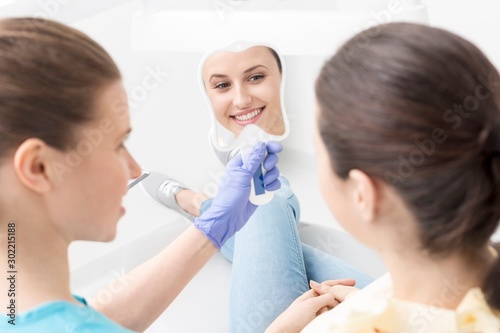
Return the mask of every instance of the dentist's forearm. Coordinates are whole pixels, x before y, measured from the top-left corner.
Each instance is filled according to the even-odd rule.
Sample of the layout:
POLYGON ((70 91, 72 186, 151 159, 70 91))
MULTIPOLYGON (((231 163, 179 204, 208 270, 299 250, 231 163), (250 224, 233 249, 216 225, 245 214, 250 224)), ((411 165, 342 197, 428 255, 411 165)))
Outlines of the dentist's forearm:
POLYGON ((134 269, 121 278, 127 281, 126 287, 122 290, 113 294, 111 300, 105 302, 99 302, 99 296, 90 305, 124 327, 141 332, 151 325, 171 303, 187 284, 212 257, 217 251, 216 246, 200 231, 192 225, 167 247, 154 257, 134 269))

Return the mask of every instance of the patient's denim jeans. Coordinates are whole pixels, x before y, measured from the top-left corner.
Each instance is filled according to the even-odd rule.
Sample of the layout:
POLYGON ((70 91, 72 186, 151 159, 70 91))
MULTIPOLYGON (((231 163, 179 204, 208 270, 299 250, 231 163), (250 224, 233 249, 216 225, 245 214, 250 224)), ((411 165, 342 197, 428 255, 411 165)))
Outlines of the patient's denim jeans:
MULTIPOLYGON (((370 277, 343 261, 300 242, 297 226, 300 216, 300 208, 299 203, 288 182, 284 177, 280 177, 281 189, 276 192, 271 202, 258 208, 244 227, 225 243, 221 251, 226 258, 233 263, 230 302, 230 332, 235 333, 263 333, 276 317, 280 314, 298 297, 309 289, 309 280, 320 282, 331 279, 352 278, 356 280, 356 287, 362 288, 372 281, 370 277)), ((202 204, 201 212, 207 209, 211 203, 211 198, 202 204)))

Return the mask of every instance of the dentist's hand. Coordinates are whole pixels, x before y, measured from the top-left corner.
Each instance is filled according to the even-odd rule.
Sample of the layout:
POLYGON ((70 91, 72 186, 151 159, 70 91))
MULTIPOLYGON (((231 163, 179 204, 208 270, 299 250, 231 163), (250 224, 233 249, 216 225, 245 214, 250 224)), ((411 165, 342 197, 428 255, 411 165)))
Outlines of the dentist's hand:
POLYGON ((274 142, 270 142, 266 144, 262 143, 258 143, 251 151, 247 159, 244 163, 240 154, 231 159, 226 166, 225 174, 217 195, 214 199, 211 206, 199 217, 194 220, 194 226, 201 231, 220 249, 226 241, 242 228, 257 208, 258 207, 249 202, 249 198, 251 189, 251 180, 258 167, 262 164, 267 171, 264 177, 265 189, 271 191, 279 189, 281 185, 279 179, 279 171, 276 165, 278 160, 277 155, 282 149, 281 144, 274 142))

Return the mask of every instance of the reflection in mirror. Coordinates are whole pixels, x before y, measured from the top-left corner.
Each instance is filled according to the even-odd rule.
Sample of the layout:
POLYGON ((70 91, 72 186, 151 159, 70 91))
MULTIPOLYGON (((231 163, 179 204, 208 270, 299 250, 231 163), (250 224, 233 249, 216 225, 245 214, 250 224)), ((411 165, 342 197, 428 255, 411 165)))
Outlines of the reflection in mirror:
POLYGON ((213 122, 212 127, 212 141, 216 149, 228 149, 233 148, 239 135, 247 125, 254 124, 258 126, 268 134, 267 139, 276 141, 283 140, 288 134, 288 122, 284 108, 283 97, 284 67, 283 59, 275 49, 267 45, 243 42, 237 42, 225 47, 208 53, 203 59, 200 65, 200 73, 202 89, 208 102, 213 122))

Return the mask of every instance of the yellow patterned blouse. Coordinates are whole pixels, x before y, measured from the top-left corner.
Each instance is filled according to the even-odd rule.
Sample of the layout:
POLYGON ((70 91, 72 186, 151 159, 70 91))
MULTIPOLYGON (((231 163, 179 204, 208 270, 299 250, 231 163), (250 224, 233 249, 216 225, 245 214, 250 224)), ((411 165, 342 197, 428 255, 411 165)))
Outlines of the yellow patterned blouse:
POLYGON ((470 289, 455 311, 440 307, 445 297, 453 297, 453 293, 459 286, 450 281, 448 289, 437 295, 434 305, 429 305, 399 300, 392 298, 392 284, 390 276, 386 274, 362 290, 352 295, 345 301, 332 310, 319 316, 304 329, 301 333, 454 333, 500 333, 500 313, 493 311, 488 305, 482 292, 479 288, 470 289))

